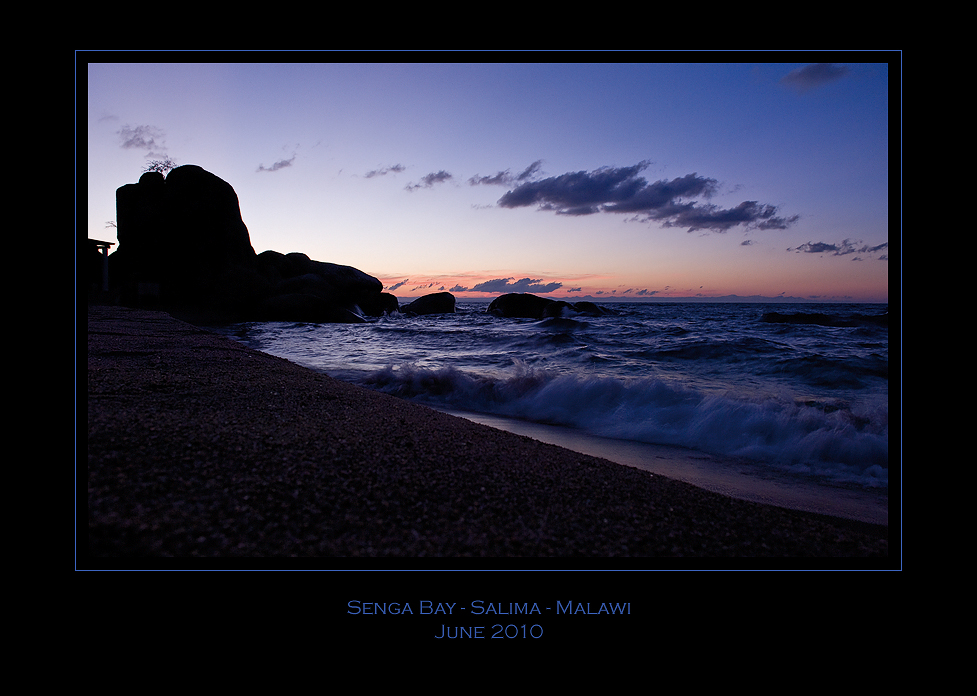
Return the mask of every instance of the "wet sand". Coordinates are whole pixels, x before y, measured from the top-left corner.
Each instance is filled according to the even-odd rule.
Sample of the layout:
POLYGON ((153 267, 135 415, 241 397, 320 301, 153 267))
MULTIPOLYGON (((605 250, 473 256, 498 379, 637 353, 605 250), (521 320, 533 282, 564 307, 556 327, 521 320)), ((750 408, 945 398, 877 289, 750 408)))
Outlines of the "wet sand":
POLYGON ((448 409, 438 409, 473 421, 625 465, 634 467, 732 497, 790 509, 888 527, 888 491, 835 487, 828 496, 824 486, 774 471, 757 463, 741 458, 720 456, 685 447, 662 445, 600 437, 562 426, 544 424, 490 414, 474 413, 448 409))
POLYGON ((355 557, 414 559, 409 568, 578 568, 584 559, 642 558, 622 565, 614 561, 587 562, 586 568, 666 568, 687 566, 655 559, 699 559, 703 568, 891 568, 887 527, 798 512, 728 497, 679 481, 507 432, 352 385, 260 352, 161 313, 115 307, 90 306, 87 319, 87 470, 77 445, 77 481, 87 481, 87 499, 79 492, 79 512, 87 512, 87 527, 78 519, 78 566, 149 565, 192 568, 196 559, 279 559, 278 568, 294 567, 287 558, 319 559, 322 568, 365 568, 355 557))

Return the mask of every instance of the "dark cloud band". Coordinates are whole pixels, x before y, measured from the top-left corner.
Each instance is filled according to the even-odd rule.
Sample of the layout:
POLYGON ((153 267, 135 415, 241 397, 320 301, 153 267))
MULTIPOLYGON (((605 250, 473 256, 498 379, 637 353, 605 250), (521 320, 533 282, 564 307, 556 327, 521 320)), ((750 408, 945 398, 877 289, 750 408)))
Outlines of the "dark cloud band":
POLYGON ((709 198, 718 192, 717 180, 693 173, 667 181, 663 180, 650 183, 639 175, 649 164, 642 162, 632 166, 616 168, 606 167, 590 172, 581 171, 522 183, 506 193, 498 202, 501 207, 512 208, 532 206, 561 215, 590 215, 600 213, 621 213, 634 215, 643 220, 657 222, 667 227, 686 227, 691 231, 702 229, 723 232, 737 225, 752 229, 785 229, 797 221, 798 216, 786 217, 777 216, 777 207, 747 200, 732 208, 724 209, 718 206, 698 203, 690 199, 709 198))
POLYGON ((525 278, 518 280, 511 278, 499 278, 485 281, 477 284, 470 288, 458 285, 451 288, 451 292, 461 292, 466 291, 492 293, 513 293, 520 292, 539 293, 543 294, 556 291, 564 285, 558 282, 543 283, 542 279, 525 278))
POLYGON ((798 253, 827 254, 837 256, 842 256, 854 254, 873 254, 881 252, 880 260, 887 260, 888 241, 877 245, 866 245, 856 246, 861 243, 846 239, 839 244, 820 242, 808 242, 787 250, 798 253))

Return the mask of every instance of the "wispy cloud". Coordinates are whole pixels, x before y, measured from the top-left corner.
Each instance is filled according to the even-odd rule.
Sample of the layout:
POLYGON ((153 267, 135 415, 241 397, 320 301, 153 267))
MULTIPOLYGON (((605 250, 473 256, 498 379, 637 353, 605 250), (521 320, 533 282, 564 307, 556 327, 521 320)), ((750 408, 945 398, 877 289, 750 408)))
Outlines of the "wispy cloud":
POLYGON ((712 204, 696 203, 693 198, 709 198, 716 194, 719 186, 716 180, 693 173, 667 181, 663 180, 650 183, 639 174, 648 166, 648 161, 626 167, 603 167, 590 172, 580 171, 521 183, 500 198, 497 205, 506 208, 536 206, 539 210, 574 216, 604 213, 630 214, 641 221, 658 223, 666 227, 686 227, 690 232, 701 229, 722 232, 738 225, 751 229, 785 229, 797 221, 798 216, 782 217, 775 206, 747 200, 728 210, 712 204))
POLYGON ((849 71, 847 67, 839 66, 829 63, 814 63, 795 70, 783 77, 780 82, 784 85, 802 92, 819 87, 844 77, 849 71))
POLYGON ((165 134, 160 128, 150 125, 140 125, 134 126, 126 125, 116 132, 120 137, 122 149, 135 149, 144 150, 147 157, 160 156, 166 153, 165 134))
POLYGON ((493 175, 489 176, 474 175, 468 181, 470 185, 474 186, 481 185, 510 185, 527 181, 532 180, 541 169, 542 164, 542 160, 538 160, 530 165, 520 173, 515 175, 511 174, 510 170, 500 171, 493 175))
MULTIPOLYGON (((820 242, 808 242, 787 250, 797 253, 803 253, 826 254, 836 256, 843 256, 853 254, 873 254, 887 251, 888 242, 875 245, 866 245, 861 242, 846 239, 839 244, 820 242)), ((882 260, 888 260, 887 253, 883 253, 877 259, 882 260)))
POLYGON ((768 230, 787 229, 799 219, 798 215, 786 217, 778 216, 778 207, 767 204, 761 204, 756 201, 745 201, 732 208, 724 209, 714 205, 696 207, 693 203, 685 204, 673 214, 666 210, 662 211, 663 217, 649 215, 648 220, 657 220, 667 227, 688 227, 689 232, 701 229, 719 232, 724 232, 733 227, 740 225, 748 229, 768 230))
POLYGON ((399 173, 405 171, 406 167, 400 163, 389 167, 384 167, 369 171, 365 174, 365 178, 373 178, 379 176, 383 176, 389 173, 399 173))
POLYGON ((258 165, 257 172, 271 172, 278 171, 284 168, 292 166, 292 164, 295 159, 296 155, 293 154, 291 158, 287 159, 283 159, 276 162, 269 167, 265 167, 263 164, 258 165))
POLYGON ((794 251, 798 253, 833 253, 837 254, 839 248, 838 245, 821 242, 815 243, 809 242, 804 244, 803 244, 794 249, 788 248, 788 251, 794 251))
POLYGON ((408 184, 405 188, 406 190, 411 191, 421 188, 430 188, 437 184, 451 180, 454 177, 449 173, 443 170, 442 170, 428 174, 421 179, 420 183, 414 183, 408 184))
POLYGON ((387 292, 392 292, 407 284, 409 282, 409 278, 394 284, 387 288, 387 292))

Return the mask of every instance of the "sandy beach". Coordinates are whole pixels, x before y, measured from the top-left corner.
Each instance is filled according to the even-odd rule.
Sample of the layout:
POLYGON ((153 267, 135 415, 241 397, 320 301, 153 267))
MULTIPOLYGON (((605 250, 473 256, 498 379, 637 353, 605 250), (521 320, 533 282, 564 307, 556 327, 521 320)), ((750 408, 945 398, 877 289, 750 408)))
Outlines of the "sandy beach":
MULTIPOLYGON (((424 562, 429 568, 484 567, 453 559, 475 558, 486 567, 507 567, 505 559, 564 559, 554 561, 524 560, 519 567, 574 568, 583 558, 808 559, 801 568, 884 568, 890 563, 888 528, 801 513, 730 498, 660 476, 496 429, 352 385, 246 347, 163 313, 107 306, 89 306, 87 320, 87 433, 83 442, 80 424, 76 455, 76 480, 87 483, 87 498, 80 493, 77 538, 78 566, 124 567, 128 562, 173 567, 165 557, 182 559, 177 567, 194 568, 193 558, 249 559, 334 558, 326 567, 365 567, 352 557, 445 560, 424 562)), ((652 560, 629 562, 628 568, 681 567, 652 560)))

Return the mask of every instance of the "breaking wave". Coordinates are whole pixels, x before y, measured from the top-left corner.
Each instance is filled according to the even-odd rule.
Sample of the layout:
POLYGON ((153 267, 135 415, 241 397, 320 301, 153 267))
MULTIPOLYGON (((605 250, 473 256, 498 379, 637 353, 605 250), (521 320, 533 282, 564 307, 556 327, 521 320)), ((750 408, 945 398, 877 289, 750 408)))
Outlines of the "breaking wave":
POLYGON ((858 412, 842 400, 801 401, 775 394, 720 393, 698 390, 680 382, 654 378, 625 379, 552 372, 519 364, 501 376, 476 375, 453 368, 429 369, 409 364, 375 371, 362 381, 371 388, 438 407, 472 411, 571 427, 602 437, 695 448, 707 452, 759 461, 798 473, 873 486, 888 485, 888 402, 861 406, 858 412))

